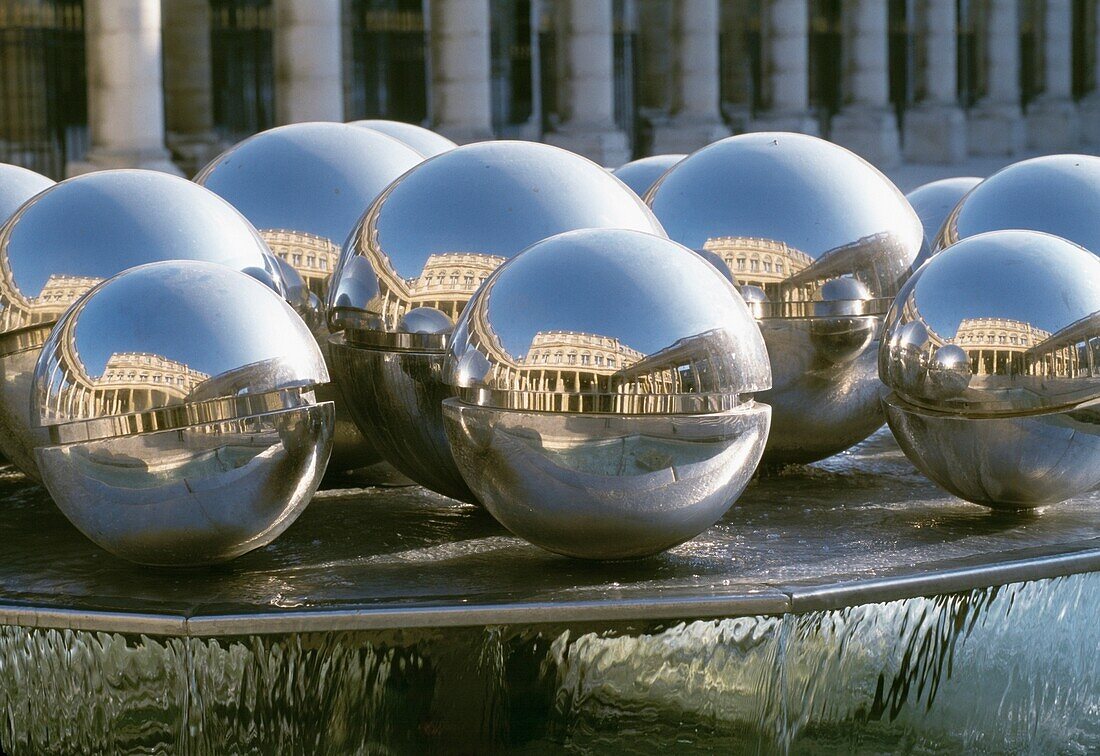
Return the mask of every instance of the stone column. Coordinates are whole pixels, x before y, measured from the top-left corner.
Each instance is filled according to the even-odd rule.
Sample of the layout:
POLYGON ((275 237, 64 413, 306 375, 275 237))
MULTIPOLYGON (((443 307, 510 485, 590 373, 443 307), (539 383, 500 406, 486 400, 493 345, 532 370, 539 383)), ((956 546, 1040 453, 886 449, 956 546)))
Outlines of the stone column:
POLYGON ((845 107, 833 118, 830 135, 832 140, 851 149, 880 168, 894 167, 901 160, 897 120, 889 101, 888 4, 883 0, 845 0, 843 7, 846 31, 844 46, 846 62, 845 89, 845 107))
POLYGON ((919 6, 918 31, 918 80, 917 105, 905 113, 905 142, 904 153, 907 160, 928 163, 955 163, 964 159, 967 154, 966 118, 958 103, 958 45, 957 0, 923 0, 919 6))
POLYGON ((344 121, 342 74, 343 70, 342 51, 341 0, 274 0, 275 121, 279 125, 312 121, 344 121))
POLYGON ((613 167, 629 161, 630 155, 628 137, 614 122, 613 27, 612 0, 558 0, 556 25, 559 91, 558 102, 560 125, 545 137, 546 141, 586 156, 602 165, 613 167))
POLYGON ((764 35, 763 74, 767 110, 753 120, 753 130, 782 131, 818 134, 818 122, 810 114, 808 69, 809 59, 809 13, 807 0, 768 0, 762 30, 764 35))
POLYGON ((85 23, 90 147, 83 161, 68 164, 67 174, 71 175, 109 168, 145 168, 182 175, 180 170, 171 162, 165 144, 161 51, 161 0, 88 0, 85 4, 85 23))
POLYGON ((431 104, 433 128, 459 144, 492 139, 490 28, 490 0, 433 0, 430 5, 431 67, 431 104))
POLYGON ((1088 95, 1081 100, 1079 108, 1083 141, 1095 149, 1100 147, 1100 9, 1090 8, 1091 17, 1086 20, 1090 23, 1090 37, 1093 51, 1091 63, 1093 71, 1092 88, 1088 95))
POLYGON ((214 130, 211 73, 210 9, 208 0, 166 0, 162 3, 163 21, 165 115, 167 131, 167 143, 175 159, 190 176, 217 155, 221 147, 214 130))
POLYGON ((969 114, 969 146, 972 154, 997 156, 1012 155, 1022 150, 1025 136, 1020 101, 1020 81, 1019 16, 1017 2, 1002 2, 987 3, 983 29, 985 54, 984 67, 986 85, 984 95, 969 114))
POLYGON ((667 122, 654 124, 652 150, 656 154, 689 153, 730 134, 720 115, 720 73, 719 50, 720 17, 718 0, 679 0, 673 4, 671 117, 667 122))
POLYGON ((1076 106, 1072 97, 1072 52, 1073 12, 1071 0, 1046 0, 1043 19, 1043 94, 1030 104, 1027 114, 1028 144, 1035 149, 1051 152, 1062 152, 1078 149, 1080 141, 1080 123, 1076 106))

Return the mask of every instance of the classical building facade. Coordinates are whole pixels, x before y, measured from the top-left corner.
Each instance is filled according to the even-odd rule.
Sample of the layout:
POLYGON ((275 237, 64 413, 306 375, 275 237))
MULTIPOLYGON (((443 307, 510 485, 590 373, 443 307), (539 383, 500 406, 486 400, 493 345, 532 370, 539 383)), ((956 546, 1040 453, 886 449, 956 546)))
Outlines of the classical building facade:
POLYGON ((54 176, 97 168, 132 165, 190 173, 225 145, 259 130, 287 122, 384 117, 422 123, 460 142, 502 137, 540 139, 581 152, 610 167, 642 154, 689 151, 726 134, 767 128, 815 133, 845 144, 884 168, 901 161, 954 162, 970 154, 1009 156, 1025 152, 1077 150, 1100 146, 1097 0, 0 0, 0 159, 28 165, 54 176))

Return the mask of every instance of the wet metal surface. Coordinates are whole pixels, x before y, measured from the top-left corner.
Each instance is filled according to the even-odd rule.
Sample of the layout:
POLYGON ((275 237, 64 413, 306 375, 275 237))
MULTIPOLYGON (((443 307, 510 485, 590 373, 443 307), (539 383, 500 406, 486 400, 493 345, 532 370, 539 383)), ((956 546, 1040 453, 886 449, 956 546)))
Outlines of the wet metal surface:
POLYGON ((1100 491, 1030 514, 997 513, 948 496, 912 469, 889 435, 882 431, 856 449, 812 466, 791 467, 755 480, 724 519, 695 539, 660 556, 631 562, 589 563, 552 555, 509 535, 480 508, 459 504, 417 488, 322 491, 296 523, 272 544, 220 567, 185 570, 138 568, 99 550, 70 525, 42 490, 9 468, 0 475, 0 492, 6 515, 0 523, 0 624, 202 636, 265 632, 687 618, 780 614, 948 592, 1100 569, 1100 542, 1096 530, 1100 491))

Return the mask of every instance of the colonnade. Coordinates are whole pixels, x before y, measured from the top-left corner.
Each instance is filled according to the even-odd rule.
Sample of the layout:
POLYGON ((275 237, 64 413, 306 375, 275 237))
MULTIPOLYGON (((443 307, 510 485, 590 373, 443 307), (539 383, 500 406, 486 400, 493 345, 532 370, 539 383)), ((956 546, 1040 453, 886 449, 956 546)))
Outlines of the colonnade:
MULTIPOLYGON (((733 129, 780 129, 823 134, 886 168, 904 160, 953 163, 968 155, 1010 155, 1025 151, 1066 151, 1100 143, 1100 93, 1073 100, 1072 0, 1041 0, 1042 92, 1022 108, 1019 2, 1012 0, 978 0, 975 52, 979 86, 971 105, 959 99, 958 0, 911 0, 911 100, 900 119, 890 96, 889 4, 884 0, 842 0, 841 104, 826 125, 810 108, 810 0, 761 0, 758 91, 747 120, 733 129)), ((88 155, 69 172, 126 165, 175 171, 167 149, 199 164, 217 151, 211 104, 209 0, 85 0, 90 140, 88 155)), ((641 55, 664 55, 664 61, 639 60, 651 152, 688 152, 731 132, 731 119, 723 112, 720 37, 724 0, 632 0, 642 20, 638 31, 641 55), (663 13, 667 23, 645 23, 663 13)), ((557 117, 542 138, 612 166, 628 160, 630 141, 614 118, 613 0, 532 0, 535 9, 553 19, 557 117)), ((430 124, 459 143, 492 138, 490 0, 427 0, 430 124)), ((276 121, 344 120, 341 0, 273 0, 276 121)), ((1092 29, 1089 43, 1100 48, 1100 35, 1092 29)), ((1100 60, 1098 49, 1088 55, 1092 67, 1100 60)))

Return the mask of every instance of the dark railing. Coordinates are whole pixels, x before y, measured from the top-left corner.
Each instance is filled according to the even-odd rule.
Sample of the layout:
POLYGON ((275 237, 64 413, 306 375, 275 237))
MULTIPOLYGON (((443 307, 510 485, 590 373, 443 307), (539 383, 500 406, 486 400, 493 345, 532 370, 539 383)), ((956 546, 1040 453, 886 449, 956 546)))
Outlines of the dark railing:
POLYGON ((21 165, 56 179, 64 178, 66 163, 83 158, 87 146, 87 106, 83 0, 0 0, 0 161, 21 165))
POLYGON ((345 0, 346 70, 345 119, 383 118, 416 123, 425 122, 428 116, 428 42, 426 24, 426 0, 345 0))
POLYGON ((274 125, 273 10, 271 0, 211 0, 211 59, 213 108, 215 127, 221 137, 231 143, 274 125))

